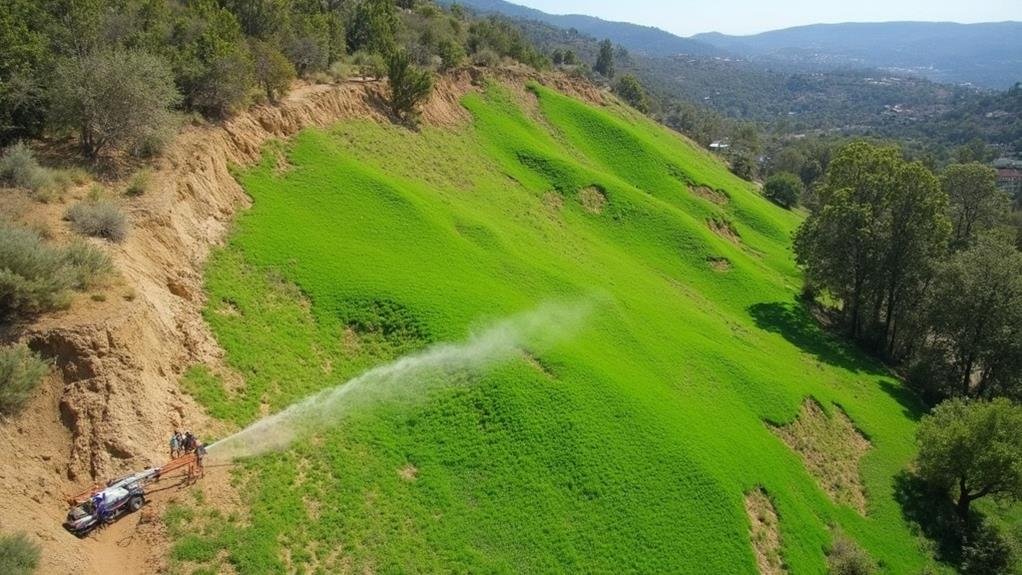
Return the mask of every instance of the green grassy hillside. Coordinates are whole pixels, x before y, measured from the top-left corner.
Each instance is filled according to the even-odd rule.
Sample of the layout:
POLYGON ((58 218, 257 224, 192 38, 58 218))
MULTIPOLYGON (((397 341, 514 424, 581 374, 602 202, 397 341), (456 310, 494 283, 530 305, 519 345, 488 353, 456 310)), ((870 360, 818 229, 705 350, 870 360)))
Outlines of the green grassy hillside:
POLYGON ((267 149, 263 164, 238 175, 255 204, 240 217, 230 242, 209 263, 207 318, 246 386, 230 390, 202 366, 190 370, 184 383, 215 416, 243 425, 381 362, 436 341, 461 340, 473 326, 555 299, 598 296, 599 304, 577 336, 530 361, 525 357, 440 391, 413 405, 378 405, 283 453, 260 457, 236 467, 236 480, 249 509, 232 517, 180 507, 168 515, 180 569, 215 569, 228 560, 239 573, 320 572, 605 572, 756 573, 743 494, 761 485, 774 501, 780 521, 783 557, 793 573, 821 573, 834 528, 853 537, 892 573, 916 572, 927 562, 893 498, 893 478, 912 456, 913 411, 899 385, 879 368, 824 336, 794 302, 800 280, 788 246, 798 216, 771 205, 704 151, 618 106, 597 109, 538 86, 527 96, 493 85, 462 100, 473 121, 460 129, 423 128, 420 132, 368 122, 346 122, 267 149), (832 502, 793 452, 766 425, 791 421, 809 395, 831 411, 838 404, 873 444, 861 467, 868 503, 866 514, 832 502))

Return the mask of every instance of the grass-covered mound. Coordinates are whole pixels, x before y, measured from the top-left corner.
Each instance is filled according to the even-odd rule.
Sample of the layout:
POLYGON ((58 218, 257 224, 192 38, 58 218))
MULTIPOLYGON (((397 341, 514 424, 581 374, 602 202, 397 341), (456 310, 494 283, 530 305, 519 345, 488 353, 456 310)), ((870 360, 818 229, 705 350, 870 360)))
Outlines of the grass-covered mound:
POLYGON ((169 521, 180 537, 172 554, 188 566, 229 561, 239 573, 320 572, 614 572, 755 573, 744 495, 761 486, 770 497, 779 519, 782 558, 792 573, 823 572, 826 550, 836 529, 852 537, 892 572, 910 572, 926 562, 894 499, 894 477, 912 456, 912 412, 898 382, 821 333, 793 301, 800 281, 788 247, 798 217, 774 206, 709 155, 668 131, 617 107, 596 109, 539 86, 527 95, 492 86, 463 100, 474 121, 461 129, 407 129, 367 122, 345 122, 328 131, 307 130, 286 147, 270 147, 261 165, 239 176, 255 203, 240 219, 229 245, 211 260, 207 318, 227 352, 227 363, 245 377, 244 387, 227 386, 203 368, 192 369, 185 383, 214 415, 243 425, 394 356, 440 341, 461 339, 482 321, 531 308, 543 301, 597 295, 600 302, 580 333, 551 351, 498 367, 412 405, 378 405, 287 451, 251 460, 236 470, 248 511, 236 517, 177 509, 169 521), (861 464, 867 514, 833 502, 771 426, 793 421, 807 395, 833 414, 840 407, 872 445, 861 464))

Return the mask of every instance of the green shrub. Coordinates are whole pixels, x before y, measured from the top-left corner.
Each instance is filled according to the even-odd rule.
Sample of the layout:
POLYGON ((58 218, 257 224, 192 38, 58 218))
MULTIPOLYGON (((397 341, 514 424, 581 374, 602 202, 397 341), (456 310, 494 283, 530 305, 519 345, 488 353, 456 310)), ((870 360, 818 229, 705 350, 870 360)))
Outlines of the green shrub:
POLYGON ((270 43, 258 40, 252 40, 249 45, 253 60, 255 77, 257 83, 263 90, 268 101, 272 103, 277 101, 286 94, 290 87, 291 82, 296 76, 295 68, 279 49, 270 43))
POLYGON ((764 194, 768 199, 781 206, 789 209, 799 204, 798 203, 804 187, 800 178, 792 173, 784 172, 779 172, 769 177, 765 183, 764 194))
POLYGON ((28 575, 35 572, 41 553, 39 546, 31 540, 23 533, 0 536, 0 572, 9 575, 28 575))
POLYGON ((390 105, 394 114, 403 119, 415 118, 418 106, 427 99, 433 87, 433 82, 429 73, 413 66, 408 54, 403 51, 397 51, 388 58, 388 78, 390 85, 390 105))
POLYGON ((104 238, 116 242, 122 241, 127 234, 127 221, 126 217, 117 205, 108 200, 97 200, 95 201, 81 201, 75 204, 68 209, 65 216, 71 223, 72 227, 76 232, 87 236, 104 238))
POLYGON ((136 197, 145 194, 148 189, 151 182, 151 171, 147 169, 143 169, 135 174, 125 191, 125 194, 132 197, 136 197))
POLYGON ((90 188, 88 192, 86 197, 87 201, 92 202, 96 202, 104 198, 106 191, 102 184, 98 183, 94 183, 90 188))
POLYGON ((464 49, 461 44, 451 39, 443 39, 438 42, 436 46, 436 52, 441 60, 441 69, 447 71, 457 66, 465 59, 466 55, 464 49))
POLYGON ((737 176, 750 182, 754 178, 755 172, 755 163, 751 157, 744 155, 738 155, 731 160, 731 171, 737 176))
POLYGON ((71 173, 65 170, 51 170, 52 181, 54 190, 60 194, 70 188, 74 185, 74 179, 71 173))
POLYGON ((23 142, 18 142, 7 148, 0 159, 0 178, 10 183, 16 187, 25 188, 35 192, 41 192, 55 186, 56 182, 52 172, 38 164, 31 150, 23 142))
POLYGON ((829 575, 871 575, 878 572, 878 568, 874 560, 852 539, 842 534, 837 534, 827 554, 829 575))
POLYGON ((10 415, 17 412, 30 397, 32 393, 49 369, 48 365, 33 352, 23 345, 0 347, 0 415, 10 415))
POLYGON ((649 99, 643 87, 633 75, 628 74, 621 77, 614 87, 614 92, 633 108, 643 113, 649 113, 649 99))
POLYGON ((66 290, 72 282, 65 257, 60 250, 47 246, 37 232, 0 221, 0 318, 19 312, 30 313, 52 309, 66 302, 66 290))

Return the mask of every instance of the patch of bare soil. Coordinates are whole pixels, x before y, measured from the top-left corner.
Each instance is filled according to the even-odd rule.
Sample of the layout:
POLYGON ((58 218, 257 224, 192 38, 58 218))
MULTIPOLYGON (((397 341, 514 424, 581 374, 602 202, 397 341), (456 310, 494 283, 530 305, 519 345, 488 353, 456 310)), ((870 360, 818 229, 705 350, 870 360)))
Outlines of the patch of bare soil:
POLYGON ((746 494, 744 501, 750 527, 750 539, 756 556, 758 569, 761 575, 783 575, 787 573, 787 569, 781 557, 781 546, 779 524, 777 513, 767 493, 761 488, 756 488, 746 494))
POLYGON ((729 201, 729 197, 723 192, 704 185, 689 185, 688 188, 692 193, 713 203, 719 205, 726 205, 729 201))
POLYGON ((404 481, 412 482, 416 480, 418 475, 418 470, 415 466, 409 463, 404 466, 398 470, 398 474, 404 481))
MULTIPOLYGON (((119 276, 116 293, 102 301, 78 296, 70 308, 0 334, 2 341, 23 341, 54 364, 54 376, 41 387, 23 413, 0 424, 0 531, 25 531, 43 546, 41 573, 138 573, 165 570, 168 544, 161 522, 141 520, 146 514, 128 517, 82 541, 65 532, 60 525, 67 510, 63 497, 98 481, 164 462, 167 439, 174 429, 191 429, 202 437, 221 436, 230 431, 225 424, 212 420, 177 384, 188 366, 202 362, 221 372, 223 353, 200 314, 205 301, 201 269, 211 250, 223 240, 235 213, 251 202, 228 168, 258 162, 264 143, 289 137, 306 127, 325 126, 349 117, 388 122, 385 82, 348 82, 337 85, 298 85, 280 104, 259 106, 217 125, 187 126, 152 167, 151 187, 141 196, 121 200, 133 227, 121 244, 100 243, 111 253, 119 276)), ((441 78, 431 99, 423 106, 422 121, 441 126, 470 119, 458 99, 473 86, 473 70, 461 70, 441 78)), ((70 234, 61 219, 66 206, 59 202, 15 204, 20 220, 65 235, 70 234)), ((211 499, 232 499, 233 487, 224 479, 211 499)), ((287 170, 286 158, 278 157, 277 169, 287 170)), ((112 182, 109 189, 122 189, 125 182, 112 182)))
POLYGON ((805 400, 797 419, 788 425, 772 428, 775 433, 792 449, 800 455, 808 471, 835 502, 847 505, 866 515, 867 500, 860 472, 860 461, 872 445, 841 409, 834 405, 833 415, 828 416, 817 401, 810 398, 805 400))
POLYGON ((598 186, 589 186, 578 191, 578 198, 583 208, 588 212, 594 214, 600 214, 604 211, 607 201, 605 194, 598 186))
POLYGON ((740 236, 733 226, 731 222, 724 218, 720 217, 713 217, 706 220, 708 227, 719 236, 735 244, 741 244, 741 240, 740 236))
POLYGON ((714 271, 722 273, 730 271, 732 268, 732 263, 728 258, 721 256, 707 256, 706 260, 710 266, 714 271))
POLYGON ((564 204, 564 200, 562 196, 556 192, 551 191, 544 194, 543 199, 543 203, 550 212, 555 213, 559 213, 562 209, 564 204))
POLYGON ((437 81, 429 100, 422 107, 422 117, 426 124, 437 126, 452 126, 465 125, 471 120, 471 116, 467 109, 461 105, 461 98, 469 92, 479 90, 478 83, 478 73, 472 68, 461 68, 443 76, 437 81))

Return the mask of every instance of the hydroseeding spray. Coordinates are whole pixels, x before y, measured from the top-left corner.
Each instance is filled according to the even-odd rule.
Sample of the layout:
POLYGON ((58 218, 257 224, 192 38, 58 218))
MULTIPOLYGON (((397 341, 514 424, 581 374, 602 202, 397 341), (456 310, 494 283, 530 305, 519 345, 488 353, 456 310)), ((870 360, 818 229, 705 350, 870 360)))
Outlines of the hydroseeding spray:
POLYGON ((541 351, 574 333, 592 308, 591 300, 573 303, 547 303, 531 311, 507 318, 471 335, 461 343, 440 343, 372 369, 340 385, 321 391, 293 405, 209 446, 209 457, 221 460, 230 460, 282 449, 301 436, 339 422, 352 408, 390 400, 416 400, 432 387, 444 385, 455 372, 480 372, 496 364, 513 358, 523 350, 541 351))

